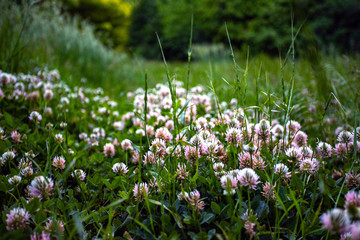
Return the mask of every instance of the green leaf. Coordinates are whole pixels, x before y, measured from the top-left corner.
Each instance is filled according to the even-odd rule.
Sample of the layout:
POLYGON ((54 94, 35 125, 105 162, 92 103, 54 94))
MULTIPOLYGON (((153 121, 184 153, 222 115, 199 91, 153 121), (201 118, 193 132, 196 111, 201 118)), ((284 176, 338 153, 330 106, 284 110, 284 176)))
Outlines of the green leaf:
POLYGON ((206 213, 206 214, 200 224, 212 222, 210 221, 213 220, 215 217, 215 215, 211 213, 206 213))
POLYGON ((10 127, 14 127, 14 123, 12 115, 8 114, 10 113, 4 112, 4 117, 5 121, 10 127))
POLYGON ((219 205, 215 202, 211 202, 211 208, 213 212, 219 215, 221 214, 221 209, 219 205))
POLYGON ((31 214, 35 213, 35 211, 39 209, 40 205, 40 201, 39 198, 34 198, 34 199, 30 201, 26 208, 29 212, 31 214))
POLYGON ((294 174, 291 179, 290 186, 291 184, 291 187, 295 190, 299 190, 297 191, 303 192, 303 184, 299 177, 298 176, 294 174))

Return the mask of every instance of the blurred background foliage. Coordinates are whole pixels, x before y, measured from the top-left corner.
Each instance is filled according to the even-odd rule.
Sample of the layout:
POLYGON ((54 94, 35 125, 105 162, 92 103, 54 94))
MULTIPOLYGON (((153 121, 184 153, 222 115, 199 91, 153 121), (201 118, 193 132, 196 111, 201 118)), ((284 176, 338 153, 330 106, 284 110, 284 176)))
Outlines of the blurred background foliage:
POLYGON ((128 39, 128 29, 130 25, 130 19, 132 10, 132 6, 129 1, 123 0, 63 0, 64 4, 65 10, 69 11, 72 15, 77 14, 83 18, 91 21, 102 34, 101 37, 102 41, 107 45, 112 47, 118 50, 122 50, 126 43, 128 39))
POLYGON ((226 21, 233 45, 240 50, 246 50, 249 46, 252 53, 264 52, 273 55, 285 54, 291 40, 291 23, 293 15, 295 32, 303 24, 302 31, 296 41, 297 48, 301 51, 306 51, 309 45, 318 45, 319 49, 327 53, 337 52, 350 53, 360 50, 360 29, 357 25, 360 21, 360 5, 358 0, 320 0, 316 1, 306 0, 291 1, 287 0, 274 0, 270 1, 256 0, 251 1, 245 0, 198 0, 194 1, 190 0, 140 0, 133 8, 128 45, 136 52, 150 58, 157 58, 159 53, 145 50, 156 45, 154 32, 158 32, 162 38, 165 51, 168 58, 177 59, 186 59, 190 27, 191 15, 194 14, 194 34, 193 39, 194 43, 211 44, 226 43, 227 39, 224 25, 226 21), (141 37, 146 35, 145 40, 141 37))

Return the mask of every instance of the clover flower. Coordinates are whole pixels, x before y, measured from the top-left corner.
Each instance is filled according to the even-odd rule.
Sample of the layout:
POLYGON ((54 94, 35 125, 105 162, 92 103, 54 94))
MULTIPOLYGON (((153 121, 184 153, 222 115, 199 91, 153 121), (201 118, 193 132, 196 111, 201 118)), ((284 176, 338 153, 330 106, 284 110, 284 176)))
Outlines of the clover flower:
POLYGON ((65 159, 61 156, 55 156, 53 160, 53 162, 52 166, 56 167, 55 168, 63 170, 65 167, 65 159))
POLYGON ((268 120, 262 119, 260 122, 255 125, 255 132, 260 140, 265 141, 269 138, 270 134, 270 122, 268 120))
POLYGON ((57 142, 61 144, 62 142, 63 144, 64 139, 62 134, 60 133, 59 133, 54 136, 54 137, 57 142))
POLYGON ((22 141, 21 142, 21 137, 20 133, 19 133, 16 131, 12 131, 11 136, 12 141, 15 143, 21 143, 22 141))
POLYGON ((298 131, 295 136, 294 139, 294 143, 299 147, 301 147, 306 146, 307 142, 307 134, 302 131, 298 131))
POLYGON ((113 144, 112 143, 108 143, 104 145, 104 148, 103 152, 106 157, 108 157, 113 158, 115 155, 115 149, 113 144))
POLYGON ((189 195, 188 199, 189 203, 192 207, 195 210, 193 211, 199 212, 204 209, 205 203, 202 201, 200 201, 200 195, 199 191, 195 189, 195 190, 189 193, 189 195))
POLYGON ((71 175, 73 178, 77 178, 82 181, 84 181, 86 176, 86 173, 81 169, 76 169, 76 171, 75 169, 71 175))
POLYGON ((134 150, 131 142, 129 139, 126 139, 121 142, 121 146, 123 150, 123 151, 127 152, 128 151, 132 151, 134 150))
POLYGON ((270 182, 265 182, 267 183, 263 184, 262 191, 262 197, 263 195, 265 199, 276 200, 276 196, 274 191, 276 186, 276 182, 275 184, 271 186, 270 182))
POLYGON ((346 144, 347 143, 337 143, 335 146, 335 152, 338 158, 341 159, 345 159, 347 157, 348 151, 346 144))
POLYGON ((13 151, 8 151, 4 153, 3 153, 2 157, 1 157, 4 163, 10 161, 14 159, 16 155, 15 154, 13 151))
POLYGON ((34 111, 30 113, 29 120, 34 121, 37 123, 38 123, 42 120, 42 116, 36 111, 34 111))
POLYGON ((22 179, 21 176, 16 175, 14 176, 9 178, 8 180, 9 184, 13 185, 11 186, 15 186, 19 185, 22 179))
POLYGON ((180 180, 184 180, 186 176, 187 177, 189 176, 189 172, 187 171, 186 170, 186 164, 182 163, 178 163, 177 174, 177 179, 180 180))
POLYGON ((155 138, 158 138, 163 140, 167 142, 171 142, 171 141, 173 137, 172 135, 167 128, 160 128, 156 130, 155 134, 155 138))
POLYGON ((226 140, 228 143, 236 145, 237 144, 241 142, 242 138, 241 134, 242 134, 240 130, 237 128, 229 128, 228 130, 227 128, 226 135, 226 140))
POLYGON ((35 232, 34 231, 33 235, 30 236, 30 240, 48 240, 52 239, 50 237, 50 233, 48 233, 44 231, 42 231, 41 234, 39 234, 35 232))
POLYGON ((300 161, 299 165, 300 171, 313 175, 314 174, 319 170, 319 162, 314 158, 307 158, 305 159, 300 161))
POLYGON ((116 174, 121 175, 119 174, 124 174, 128 172, 128 168, 127 168, 126 164, 122 163, 115 163, 112 168, 113 172, 116 174))
POLYGON ((237 178, 237 179, 242 186, 248 186, 250 190, 251 189, 255 190, 256 186, 259 182, 259 177, 252 168, 245 168, 241 170, 240 171, 237 178))
POLYGON ((145 200, 145 196, 148 196, 149 190, 147 183, 142 183, 138 184, 136 183, 134 188, 133 191, 134 196, 136 200, 136 201, 141 202, 145 200))
POLYGON ((29 214, 24 208, 18 208, 11 209, 9 214, 6 214, 7 219, 6 220, 7 225, 6 228, 9 232, 10 231, 18 229, 25 229, 26 227, 29 223, 29 219, 30 215, 29 214))
POLYGON ((31 176, 32 174, 33 176, 33 168, 29 166, 26 167, 21 169, 20 174, 26 178, 31 176))
POLYGON ((289 172, 289 168, 284 164, 283 163, 279 163, 274 166, 274 173, 280 175, 281 178, 286 179, 290 178, 291 177, 291 173, 289 172))
POLYGON ((347 144, 353 141, 353 133, 352 133, 348 131, 344 130, 342 131, 341 131, 337 138, 337 140, 340 144, 341 143, 347 144))
POLYGON ((41 200, 45 197, 50 196, 53 189, 54 184, 51 178, 46 178, 42 176, 36 176, 31 182, 31 183, 27 188, 27 189, 30 199, 37 197, 38 198, 41 200))
POLYGON ((301 126, 299 122, 292 120, 291 120, 287 122, 286 127, 287 133, 291 136, 292 136, 301 129, 301 126))
POLYGON ((321 158, 328 158, 332 156, 332 148, 330 144, 322 142, 321 142, 317 145, 317 149, 316 147, 318 153, 321 158))
POLYGON ((350 225, 350 220, 346 214, 342 209, 336 208, 324 213, 321 217, 321 221, 323 225, 323 228, 333 233, 340 232, 338 233, 343 233, 344 229, 345 231, 346 226, 350 225))
POLYGON ((62 221, 58 221, 56 220, 54 221, 50 219, 46 224, 45 229, 50 232, 61 233, 63 233, 65 229, 64 230, 64 225, 62 221))
POLYGON ((347 176, 346 182, 346 186, 350 189, 354 189, 359 187, 360 185, 360 174, 357 174, 353 172, 349 172, 347 176))
POLYGON ((224 190, 223 193, 225 195, 234 195, 238 186, 238 180, 235 175, 234 177, 232 174, 226 174, 220 178, 221 185, 224 190))
POLYGON ((185 151, 185 157, 193 166, 197 161, 200 157, 201 157, 199 151, 194 147, 190 146, 186 146, 185 151))

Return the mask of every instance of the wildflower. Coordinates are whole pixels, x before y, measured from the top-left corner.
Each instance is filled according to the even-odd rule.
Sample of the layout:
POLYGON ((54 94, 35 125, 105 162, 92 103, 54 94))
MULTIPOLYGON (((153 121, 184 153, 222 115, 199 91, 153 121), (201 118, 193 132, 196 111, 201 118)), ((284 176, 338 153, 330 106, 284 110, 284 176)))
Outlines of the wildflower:
POLYGON ((4 162, 5 164, 5 162, 13 160, 15 157, 15 153, 12 151, 8 151, 4 153, 3 152, 2 159, 4 162))
POLYGON ((163 140, 167 142, 171 142, 173 136, 172 135, 167 128, 159 128, 155 133, 155 138, 158 138, 163 140))
POLYGON ((55 139, 58 143, 62 144, 60 143, 63 143, 63 139, 64 141, 63 136, 61 133, 59 133, 55 135, 55 139))
POLYGON ((221 162, 217 162, 219 163, 214 163, 213 168, 215 172, 215 176, 221 176, 225 174, 224 167, 225 169, 225 165, 221 162))
POLYGON ((150 151, 151 151, 158 157, 163 157, 166 153, 166 145, 164 140, 157 138, 153 140, 151 145, 150 147, 150 151))
POLYGON ((205 204, 203 201, 200 201, 200 195, 199 191, 195 189, 195 190, 189 193, 189 197, 188 198, 189 204, 193 207, 194 211, 199 212, 204 208, 205 204))
POLYGON ((189 172, 186 171, 186 165, 183 163, 178 163, 177 174, 178 174, 177 177, 178 180, 184 180, 186 176, 187 177, 189 176, 189 172))
MULTIPOLYGON (((360 143, 360 127, 357 127, 356 130, 356 135, 357 141, 359 141, 360 143)), ((355 135, 355 129, 353 132, 353 135, 355 135)))
POLYGON ((20 143, 22 142, 20 138, 21 138, 20 132, 19 134, 17 131, 12 131, 11 136, 12 141, 15 143, 20 143))
POLYGON ((136 201, 140 202, 144 201, 146 195, 147 196, 148 196, 149 190, 147 183, 142 183, 138 184, 135 184, 135 186, 133 190, 134 196, 136 200, 136 201))
POLYGON ((61 129, 62 127, 63 129, 67 127, 67 123, 65 122, 61 122, 60 125, 61 129))
POLYGON ((237 118, 233 118, 227 123, 230 129, 231 128, 240 128, 241 124, 240 124, 239 120, 235 119, 237 118))
POLYGON ((135 133, 138 135, 143 136, 145 136, 145 131, 142 129, 137 129, 135 133))
POLYGON ((132 146, 131 141, 127 139, 126 139, 121 142, 121 146, 123 150, 123 151, 127 152, 125 151, 132 151, 134 150, 132 146))
POLYGON ((22 169, 21 168, 20 174, 26 178, 31 176, 32 174, 33 176, 33 168, 29 166, 26 167, 22 169))
POLYGON ((332 153, 332 148, 330 144, 322 142, 320 142, 317 147, 317 151, 320 157, 323 158, 327 158, 331 157, 332 153))
POLYGON ((22 179, 21 176, 16 175, 8 179, 9 184, 14 185, 12 186, 16 186, 19 185, 22 179))
POLYGON ((55 168, 63 170, 65 167, 65 159, 62 157, 56 156, 55 158, 54 156, 53 163, 54 164, 52 164, 55 168))
POLYGON ((347 157, 347 147, 345 143, 339 143, 335 145, 335 152, 336 154, 339 159, 343 159, 347 157))
POLYGON ((255 230, 256 224, 254 221, 255 220, 256 222, 257 218, 256 214, 254 215, 251 212, 249 215, 249 210, 247 210, 244 215, 243 217, 245 221, 244 227, 246 231, 245 231, 249 236, 250 234, 250 239, 255 238, 256 234, 255 230), (251 219, 250 216, 252 216, 250 215, 255 216, 255 219, 253 220, 249 220, 251 219))
POLYGON ((342 131, 341 131, 337 138, 337 140, 340 144, 341 143, 347 144, 353 141, 353 134, 348 131, 344 130, 342 131))
POLYGON ((50 219, 46 224, 45 229, 50 232, 61 233, 63 233, 65 229, 64 230, 64 225, 62 221, 58 221, 56 220, 54 221, 50 219))
POLYGON ((298 131, 296 135, 295 134, 294 143, 299 147, 301 147, 306 145, 307 143, 307 134, 302 131, 298 131))
POLYGON ((301 124, 296 121, 292 120, 287 122, 286 127, 287 133, 291 136, 292 136, 301 129, 301 124))
POLYGON ((260 140, 265 141, 269 138, 270 132, 270 124, 268 120, 262 119, 259 123, 255 125, 255 132, 260 140))
POLYGON ((81 169, 76 169, 71 175, 72 177, 77 178, 82 181, 84 181, 86 176, 86 173, 81 169))
POLYGON ((42 120, 42 116, 36 111, 32 111, 34 112, 31 112, 29 118, 31 121, 36 121, 34 122, 38 123, 42 120))
POLYGON ((285 164, 279 163, 275 165, 274 168, 275 169, 274 173, 280 175, 280 177, 286 179, 291 177, 291 173, 289 173, 289 169, 285 164))
POLYGON ((30 240, 48 240, 52 239, 50 237, 50 233, 48 233, 44 231, 42 231, 41 234, 39 234, 35 232, 34 231, 33 235, 30 236, 30 240))
POLYGON ((124 174, 128 172, 128 168, 127 168, 126 164, 122 163, 115 163, 112 168, 113 172, 116 174, 121 175, 119 174, 124 174))
POLYGON ((186 146, 185 151, 185 158, 190 162, 191 162, 192 165, 196 164, 197 160, 201 157, 199 151, 194 147, 190 146, 186 146))
POLYGON ((276 186, 276 182, 272 187, 270 183, 271 182, 266 182, 263 186, 262 188, 263 192, 262 190, 262 195, 263 195, 265 199, 276 200, 276 196, 274 190, 276 186))
POLYGON ((53 188, 54 184, 51 178, 46 178, 42 176, 36 176, 31 182, 31 183, 27 188, 29 195, 31 199, 35 197, 39 198, 41 200, 43 197, 50 196, 53 188))
POLYGON ((177 196, 178 199, 181 200, 188 200, 189 196, 190 195, 186 192, 180 192, 177 196))
POLYGON ((115 155, 115 149, 113 144, 112 143, 108 143, 106 144, 105 144, 103 153, 105 153, 103 154, 107 157, 113 158, 115 155))
POLYGON ((239 165, 239 167, 242 168, 248 168, 259 169, 263 169, 265 166, 265 164, 261 157, 257 158, 255 154, 251 154, 248 152, 238 153, 239 165))
POLYGON ((302 158, 312 158, 313 154, 313 150, 310 147, 306 146, 302 146, 301 148, 300 146, 300 150, 301 152, 302 158))
POLYGON ((359 187, 360 185, 360 174, 357 174, 353 172, 349 172, 351 173, 348 173, 346 181, 346 186, 350 189, 354 189, 359 187))
POLYGON ((134 151, 132 157, 132 161, 134 164, 138 163, 140 158, 139 153, 138 151, 134 151))
POLYGON ((241 131, 239 129, 235 128, 229 128, 228 130, 227 128, 226 135, 226 141, 231 144, 235 144, 235 145, 239 143, 240 143, 241 139, 242 139, 241 135, 241 131))
POLYGON ((44 110, 44 114, 47 115, 52 115, 53 113, 52 108, 50 107, 46 107, 44 110))
POLYGON ((299 148, 295 147, 291 147, 287 149, 286 152, 285 152, 288 157, 292 159, 296 159, 298 160, 302 157, 301 154, 301 150, 299 148))
POLYGON ((312 175, 316 173, 319 169, 319 163, 316 158, 310 159, 312 158, 307 158, 301 161, 300 160, 299 166, 301 171, 312 175))
POLYGON ((357 193, 353 191, 350 191, 346 194, 345 199, 345 207, 350 217, 354 219, 359 217, 358 214, 359 216, 360 198, 360 194, 357 193))
POLYGON ((284 130, 284 127, 282 125, 278 124, 277 124, 273 126, 271 131, 274 137, 279 138, 277 139, 281 138, 284 130))
POLYGON ((9 211, 11 212, 8 214, 6 214, 7 219, 6 220, 7 225, 6 229, 9 231, 19 229, 24 229, 27 227, 25 226, 29 224, 29 217, 30 217, 27 211, 23 208, 15 208, 9 211))
POLYGON ((226 174, 220 178, 221 185, 224 190, 223 193, 225 195, 234 195, 236 191, 238 182, 238 179, 234 176, 230 174, 226 174))
POLYGON ((256 146, 253 142, 249 142, 247 145, 243 145, 243 147, 244 151, 249 153, 253 153, 257 151, 257 147, 256 146))
POLYGON ((326 229, 333 233, 338 232, 342 232, 346 226, 350 224, 350 220, 343 210, 338 208, 335 208, 322 215, 321 220, 324 229, 326 229))
POLYGON ((250 190, 251 189, 255 190, 256 185, 259 183, 259 177, 252 168, 245 168, 241 170, 240 170, 239 174, 237 178, 241 186, 248 186, 250 190))
POLYGON ((52 90, 48 89, 44 91, 44 95, 43 96, 46 101, 50 101, 53 97, 54 94, 52 90))

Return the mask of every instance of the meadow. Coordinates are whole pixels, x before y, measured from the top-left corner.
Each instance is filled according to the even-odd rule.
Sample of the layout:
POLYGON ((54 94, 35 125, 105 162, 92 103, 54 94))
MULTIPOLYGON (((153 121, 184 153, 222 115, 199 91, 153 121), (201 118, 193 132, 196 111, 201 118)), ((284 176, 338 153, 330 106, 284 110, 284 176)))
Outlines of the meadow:
POLYGON ((166 62, 166 51, 162 61, 148 61, 136 56, 131 57, 104 47, 97 39, 91 26, 86 23, 59 13, 24 9, 1 2, 2 6, 13 14, 1 14, 0 57, 0 190, 1 217, 0 230, 4 239, 205 239, 360 239, 360 168, 359 164, 360 144, 359 110, 360 96, 359 55, 326 55, 318 53, 316 59, 297 55, 294 35, 287 55, 277 57, 261 54, 254 56, 225 47, 215 54, 201 47, 188 48, 194 59, 182 62, 166 62))

